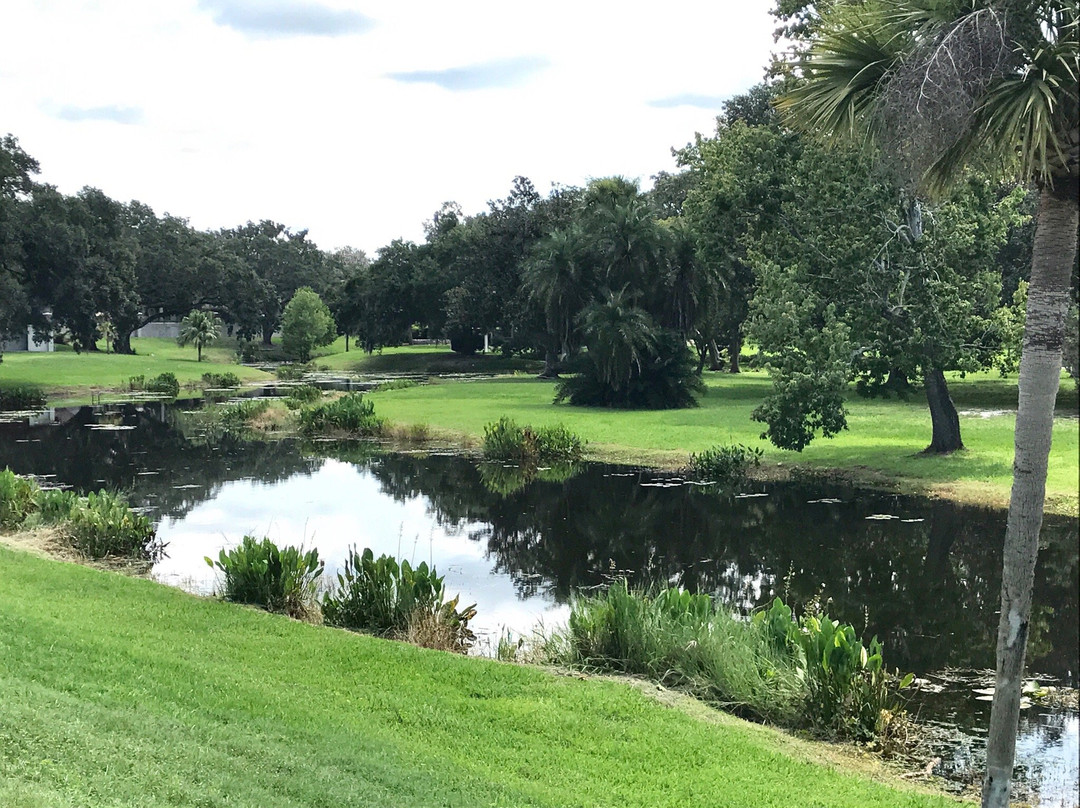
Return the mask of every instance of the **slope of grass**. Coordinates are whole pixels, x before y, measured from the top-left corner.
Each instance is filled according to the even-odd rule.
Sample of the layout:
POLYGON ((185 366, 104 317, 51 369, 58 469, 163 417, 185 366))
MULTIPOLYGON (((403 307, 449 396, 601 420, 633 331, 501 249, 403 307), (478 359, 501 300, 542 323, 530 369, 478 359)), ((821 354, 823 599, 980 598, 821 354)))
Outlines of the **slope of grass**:
MULTIPOLYGON (((625 411, 552 404, 554 383, 525 377, 431 385, 371 394, 378 413, 398 423, 424 423, 436 428, 480 437, 485 424, 504 416, 537 426, 562 423, 586 440, 593 455, 608 460, 675 467, 684 465, 689 455, 719 443, 741 443, 765 448, 764 469, 795 465, 822 470, 840 469, 865 482, 897 481, 904 490, 926 491, 998 506, 1007 504, 1010 486, 1015 415, 999 411, 1015 405, 1016 381, 988 375, 950 380, 955 401, 961 412, 984 410, 961 417, 965 450, 946 457, 921 455, 931 438, 930 418, 925 402, 916 396, 906 401, 850 398, 849 429, 834 439, 817 439, 801 454, 778 450, 759 438, 763 425, 751 421, 751 412, 768 392, 770 381, 764 373, 746 373, 735 376, 714 373, 707 378, 708 392, 697 409, 657 411, 625 411)), ((1048 476, 1049 505, 1054 511, 1076 514, 1080 473, 1075 383, 1067 379, 1063 383, 1048 476)))
POLYGON ((559 677, 529 668, 441 653, 309 625, 228 604, 193 597, 158 584, 47 560, 0 547, 0 788, 0 804, 11 808, 133 806, 560 806, 666 806, 928 808, 954 804, 947 798, 899 789, 823 765, 816 749, 764 728, 725 718, 710 722, 658 704, 624 684, 559 677))
POLYGON ((199 381, 202 374, 231 372, 245 380, 273 378, 262 371, 235 364, 234 354, 228 348, 211 346, 204 351, 204 360, 198 363, 194 348, 181 348, 172 340, 147 338, 131 340, 136 355, 125 355, 98 353, 78 353, 64 348, 51 353, 5 353, 0 368, 0 386, 35 385, 46 391, 51 403, 89 398, 90 394, 105 391, 127 391, 130 377, 144 375, 147 379, 165 372, 173 372, 181 384, 199 381))
POLYGON ((362 373, 407 373, 430 374, 479 373, 501 374, 519 371, 537 374, 544 367, 542 362, 514 357, 505 357, 500 354, 479 354, 465 356, 453 353, 447 345, 411 345, 387 348, 368 355, 352 344, 350 352, 344 352, 343 337, 325 350, 325 354, 315 356, 314 365, 362 373))

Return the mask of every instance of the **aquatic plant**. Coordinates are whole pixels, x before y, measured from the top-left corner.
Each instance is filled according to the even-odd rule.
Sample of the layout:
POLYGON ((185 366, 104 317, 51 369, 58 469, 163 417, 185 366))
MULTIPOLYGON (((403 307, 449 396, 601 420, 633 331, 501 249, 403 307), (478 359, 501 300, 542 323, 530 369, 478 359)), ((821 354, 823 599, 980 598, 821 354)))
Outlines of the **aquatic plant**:
POLYGON ((631 590, 625 580, 618 580, 601 594, 575 597, 566 629, 557 631, 545 644, 556 654, 554 661, 572 665, 643 675, 761 719, 790 725, 798 723, 802 690, 794 660, 773 646, 756 626, 715 605, 711 597, 675 588, 657 591, 631 590))
POLYGON ((324 620, 327 624, 349 629, 399 637, 422 645, 465 652, 476 639, 467 624, 476 614, 475 605, 458 609, 459 597, 444 602, 444 578, 425 562, 413 567, 406 559, 399 562, 391 556, 383 555, 376 559, 369 547, 358 553, 355 547, 349 552, 342 570, 337 576, 337 585, 324 594, 322 606, 324 620))
POLYGON ((68 520, 73 512, 80 505, 80 497, 73 491, 54 488, 41 490, 38 497, 39 518, 43 524, 56 524, 68 520))
POLYGON ((294 546, 279 548, 267 537, 261 539, 245 534, 240 545, 229 551, 221 550, 218 559, 205 558, 207 565, 220 571, 223 577, 222 597, 229 601, 254 605, 269 611, 304 619, 312 617, 317 611, 317 587, 324 568, 315 548, 306 552, 294 546))
POLYGON ((299 413, 299 425, 302 433, 311 436, 331 431, 341 431, 363 436, 371 436, 379 433, 384 422, 374 414, 374 405, 360 393, 347 393, 339 398, 309 407, 304 407, 299 413))
POLYGON ((241 381, 237 375, 229 371, 220 373, 209 372, 202 374, 201 380, 203 388, 215 388, 219 389, 236 388, 240 386, 241 381))
POLYGON ((797 621, 793 619, 791 609, 777 597, 769 608, 755 613, 753 623, 763 629, 775 647, 792 655, 803 672, 806 689, 804 716, 811 728, 823 735, 869 741, 882 732, 884 720, 900 711, 896 692, 909 686, 913 679, 912 673, 900 678, 890 676, 884 667, 881 643, 874 637, 867 646, 862 643, 853 627, 831 619, 825 614, 805 614, 797 621))
POLYGON ((0 411, 9 411, 33 409, 43 407, 46 402, 46 397, 40 389, 31 385, 13 385, 0 388, 0 411))
POLYGON ((164 372, 146 382, 145 387, 146 391, 163 395, 170 398, 176 398, 179 394, 180 390, 180 386, 176 376, 170 372, 164 372))
POLYGON ((743 481, 751 468, 759 467, 763 452, 760 447, 749 447, 741 444, 715 445, 699 453, 690 453, 689 472, 698 480, 712 482, 724 485, 734 485, 743 481))
POLYGON ((0 474, 0 529, 7 530, 14 530, 21 526, 28 516, 37 510, 38 487, 35 480, 17 475, 6 467, 0 474))
POLYGON ((309 364, 292 363, 284 363, 275 368, 275 374, 278 379, 285 381, 297 381, 303 378, 306 373, 310 372, 311 369, 309 364))
POLYGON ((98 559, 110 556, 118 556, 142 559, 152 559, 160 549, 153 544, 156 532, 150 519, 143 515, 133 512, 125 501, 117 495, 104 490, 97 493, 91 492, 71 509, 64 525, 64 534, 73 548, 88 557, 98 559))
POLYGON ((581 438, 562 425, 535 428, 529 425, 520 426, 513 420, 505 416, 484 426, 483 451, 485 459, 531 463, 576 462, 582 458, 584 443, 581 438))
POLYGON ((285 404, 290 410, 294 410, 298 409, 304 405, 313 403, 322 399, 323 393, 321 389, 313 385, 307 384, 303 384, 290 388, 285 400, 285 404))

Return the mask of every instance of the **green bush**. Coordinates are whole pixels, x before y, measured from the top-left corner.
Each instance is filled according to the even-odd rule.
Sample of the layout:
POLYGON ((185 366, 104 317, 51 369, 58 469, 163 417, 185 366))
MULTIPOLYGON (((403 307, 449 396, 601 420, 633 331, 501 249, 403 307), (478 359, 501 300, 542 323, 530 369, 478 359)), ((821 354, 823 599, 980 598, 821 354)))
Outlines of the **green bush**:
POLYGON ((250 421, 266 412, 269 408, 270 402, 266 399, 246 399, 221 405, 219 410, 222 427, 227 431, 237 432, 245 429, 250 421))
POLYGON ((221 389, 236 388, 240 386, 241 381, 237 375, 231 372, 216 373, 210 372, 202 374, 202 384, 204 388, 212 388, 221 389))
POLYGON ((79 499, 78 505, 71 509, 66 525, 66 532, 73 548, 91 558, 103 558, 109 556, 119 556, 151 560, 161 548, 154 546, 155 529, 150 519, 131 510, 123 499, 104 490, 79 499))
POLYGON ((296 410, 307 404, 310 404, 321 400, 323 396, 322 390, 314 385, 306 384, 302 384, 297 386, 290 388, 285 400, 286 406, 291 410, 296 410))
POLYGON ((176 398, 179 394, 180 390, 180 386, 176 376, 170 372, 165 372, 146 382, 146 391, 163 395, 170 398, 176 398))
POLYGON ((0 387, 0 411, 12 411, 33 409, 43 407, 46 402, 46 397, 42 391, 36 387, 29 385, 14 385, 6 387, 0 387))
POLYGON ((419 385, 418 381, 414 379, 401 378, 403 379, 393 379, 384 381, 377 384, 374 389, 375 392, 382 392, 395 390, 408 389, 419 385))
POLYGON ((146 378, 144 374, 129 377, 128 383, 129 391, 132 392, 143 392, 146 388, 146 378))
POLYGON ((222 596, 229 601, 254 605, 272 612, 285 614, 297 618, 309 618, 315 612, 318 583, 324 568, 316 549, 305 552, 291 545, 280 549, 268 538, 257 539, 246 534, 239 546, 228 552, 221 550, 217 561, 205 557, 207 565, 219 570, 223 576, 222 596))
POLYGON ((575 434, 562 425, 543 427, 536 429, 531 426, 520 426, 510 418, 504 416, 496 422, 490 423, 484 427, 483 452, 486 459, 519 462, 524 464, 577 462, 582 458, 584 442, 575 434))
POLYGON ((322 606, 324 620, 327 624, 359 631, 410 638, 418 643, 465 652, 475 639, 467 624, 476 615, 474 606, 458 609, 458 597, 444 602, 444 578, 422 561, 415 569, 405 559, 398 563, 393 557, 383 555, 376 560, 368 547, 359 553, 352 547, 337 578, 337 585, 324 595, 322 606), (422 634, 428 636, 430 641, 424 643, 422 634))
POLYGON ((739 444, 714 446, 700 453, 690 453, 689 472, 699 480, 731 485, 744 481, 751 468, 759 467, 764 452, 758 447, 749 447, 739 444))
POLYGON ((369 400, 365 400, 361 393, 348 393, 336 399, 302 409, 299 414, 299 423, 301 432, 309 436, 316 435, 332 431, 341 431, 364 436, 378 435, 383 426, 383 421, 374 414, 374 406, 369 400))
POLYGON ((27 518, 38 509, 39 488, 34 480, 17 475, 6 467, 0 474, 0 530, 14 530, 20 527, 27 518))

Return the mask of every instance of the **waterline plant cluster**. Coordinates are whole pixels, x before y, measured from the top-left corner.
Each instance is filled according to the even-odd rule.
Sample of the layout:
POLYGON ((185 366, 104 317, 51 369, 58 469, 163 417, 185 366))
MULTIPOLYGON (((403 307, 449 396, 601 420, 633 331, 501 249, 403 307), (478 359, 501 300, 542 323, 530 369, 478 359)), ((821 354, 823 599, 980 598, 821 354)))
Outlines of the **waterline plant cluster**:
POLYGON ((688 692, 746 716, 792 728, 808 729, 820 736, 868 740, 888 733, 890 718, 901 712, 898 691, 909 685, 912 679, 887 675, 877 638, 864 647, 852 628, 824 615, 807 614, 795 621, 790 608, 778 600, 748 621, 705 595, 674 588, 651 591, 632 589, 621 579, 600 594, 580 596, 573 602, 567 626, 543 638, 543 649, 553 662, 589 669, 641 675, 688 692))
POLYGON ((14 474, 7 468, 0 472, 0 530, 16 530, 47 526, 56 526, 62 538, 70 548, 89 558, 123 557, 150 561, 159 554, 161 547, 155 543, 156 532, 150 519, 133 511, 121 497, 105 490, 82 497, 65 490, 40 488, 34 479, 14 474))
POLYGON ((422 646, 466 654, 476 639, 468 624, 476 614, 475 605, 459 608, 459 597, 446 599, 444 577, 423 562, 414 568, 406 561, 383 555, 376 559, 370 549, 351 549, 343 568, 319 598, 325 566, 315 549, 305 550, 290 545, 279 549, 271 539, 248 536, 234 550, 221 551, 217 560, 206 557, 206 563, 220 572, 222 580, 220 595, 226 600, 247 604, 312 622, 409 641, 422 646))

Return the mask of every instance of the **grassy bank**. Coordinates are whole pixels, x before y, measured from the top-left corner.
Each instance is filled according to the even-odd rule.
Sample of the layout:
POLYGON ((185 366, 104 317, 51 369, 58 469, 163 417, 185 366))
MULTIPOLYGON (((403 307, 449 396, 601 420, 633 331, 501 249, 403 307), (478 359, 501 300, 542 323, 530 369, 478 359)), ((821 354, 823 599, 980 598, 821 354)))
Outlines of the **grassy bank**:
POLYGON ((387 348, 368 355, 353 345, 349 352, 344 352, 344 339, 340 339, 317 354, 312 362, 317 366, 365 374, 372 373, 407 373, 424 374, 485 373, 497 374, 518 372, 539 373, 544 362, 494 354, 459 355, 450 351, 447 345, 412 345, 387 348))
MULTIPOLYGON (((598 459, 674 468, 684 465, 690 452, 699 452, 715 444, 740 443, 765 448, 762 472, 773 475, 794 467, 823 471, 837 470, 859 482, 893 486, 904 492, 920 492, 999 507, 1007 506, 1010 487, 1015 417, 1016 385, 1015 379, 1001 379, 989 374, 950 380, 953 397, 959 410, 966 449, 947 457, 921 455, 931 436, 930 420, 925 402, 917 396, 907 401, 850 399, 849 429, 833 440, 818 439, 801 454, 775 449, 760 439, 761 426, 750 419, 751 412, 769 391, 769 378, 761 372, 736 375, 710 374, 707 378, 708 392, 697 409, 662 411, 624 411, 552 405, 554 383, 523 377, 429 385, 374 393, 371 397, 379 414, 399 424, 427 424, 433 428, 470 436, 474 443, 483 433, 483 426, 503 416, 538 426, 562 423, 589 442, 588 453, 598 459)), ((1076 514, 1080 473, 1075 383, 1068 379, 1063 382, 1048 475, 1048 507, 1055 512, 1076 514)))
POLYGON ((0 804, 14 808, 73 806, 298 806, 302 805, 473 806, 803 806, 946 806, 950 799, 903 790, 821 763, 832 754, 769 730, 715 714, 710 721, 663 705, 624 684, 555 676, 537 670, 430 651, 310 625, 228 604, 193 597, 157 584, 48 560, 0 547, 0 700, 0 804))
POLYGON ((32 385, 45 390, 50 404, 87 401, 94 394, 128 391, 129 378, 140 375, 150 378, 166 372, 175 374, 180 384, 199 381, 204 373, 234 373, 243 380, 271 379, 271 375, 256 369, 237 365, 232 351, 226 347, 212 346, 204 350, 204 360, 198 363, 194 348, 180 348, 173 340, 147 338, 131 340, 135 355, 95 353, 77 353, 60 345, 53 353, 5 353, 0 368, 0 386, 32 385))

